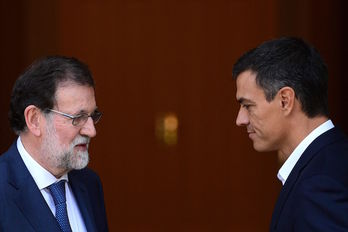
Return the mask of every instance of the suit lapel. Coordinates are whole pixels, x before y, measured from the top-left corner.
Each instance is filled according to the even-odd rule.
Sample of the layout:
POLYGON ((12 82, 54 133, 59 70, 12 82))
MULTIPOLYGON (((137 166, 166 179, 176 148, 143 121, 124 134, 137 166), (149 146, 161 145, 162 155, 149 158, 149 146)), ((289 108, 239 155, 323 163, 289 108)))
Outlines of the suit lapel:
POLYGON ((92 205, 91 207, 90 199, 91 199, 88 193, 86 186, 82 184, 83 183, 77 179, 79 178, 75 175, 71 175, 71 173, 69 173, 69 179, 70 185, 73 191, 75 198, 77 202, 85 224, 87 231, 97 231, 93 215, 92 205))
POLYGON ((23 214, 28 220, 35 230, 36 231, 60 231, 56 220, 45 201, 41 193, 37 187, 32 184, 25 184, 17 190, 17 194, 13 194, 13 199, 17 206, 23 213, 23 214))
POLYGON ((312 142, 304 152, 294 167, 286 181, 285 185, 282 188, 275 206, 272 217, 271 226, 271 230, 276 230, 277 225, 284 206, 294 186, 301 174, 303 170, 310 162, 317 152, 327 145, 343 137, 343 133, 342 135, 337 128, 333 128, 326 132, 321 135, 312 142))
POLYGON ((9 181, 8 180, 9 185, 7 190, 8 198, 12 200, 24 216, 32 226, 34 231, 53 231, 51 232, 60 231, 59 226, 42 195, 35 182, 26 167, 23 161, 20 156, 15 143, 14 143, 9 151, 10 153, 8 165, 9 165, 11 175, 9 181))

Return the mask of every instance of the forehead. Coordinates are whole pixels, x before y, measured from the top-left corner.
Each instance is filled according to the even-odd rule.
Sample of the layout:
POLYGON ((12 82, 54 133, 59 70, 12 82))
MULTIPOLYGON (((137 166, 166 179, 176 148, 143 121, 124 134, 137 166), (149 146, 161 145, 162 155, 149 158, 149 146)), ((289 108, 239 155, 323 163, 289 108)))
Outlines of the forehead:
POLYGON ((262 88, 256 84, 256 73, 251 71, 245 71, 238 75, 236 82, 237 91, 236 93, 236 97, 238 101, 245 100, 252 100, 252 101, 262 98, 260 99, 265 98, 264 92, 262 88))
POLYGON ((55 95, 56 104, 59 110, 66 110, 66 113, 73 113, 77 111, 93 111, 96 107, 94 88, 90 86, 86 85, 82 85, 72 82, 65 82, 58 85, 55 95))

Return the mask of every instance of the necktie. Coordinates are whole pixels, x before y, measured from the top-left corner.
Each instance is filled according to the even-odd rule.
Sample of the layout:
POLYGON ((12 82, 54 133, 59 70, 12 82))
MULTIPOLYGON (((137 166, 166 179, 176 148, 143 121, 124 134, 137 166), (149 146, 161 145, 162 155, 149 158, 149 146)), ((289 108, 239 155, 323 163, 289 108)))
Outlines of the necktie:
POLYGON ((50 191, 54 201, 56 209, 56 220, 57 220, 61 230, 64 232, 70 232, 72 231, 70 226, 68 217, 67 212, 66 200, 65 193, 65 180, 62 180, 58 182, 53 184, 48 187, 50 191))

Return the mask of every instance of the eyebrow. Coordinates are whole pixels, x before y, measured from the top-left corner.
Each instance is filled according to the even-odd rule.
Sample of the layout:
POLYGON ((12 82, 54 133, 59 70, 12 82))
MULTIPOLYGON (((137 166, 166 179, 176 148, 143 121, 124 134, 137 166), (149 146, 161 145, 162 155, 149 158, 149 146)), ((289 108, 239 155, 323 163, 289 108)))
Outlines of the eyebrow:
POLYGON ((238 104, 242 104, 240 105, 248 103, 251 104, 255 104, 255 102, 249 99, 247 99, 242 97, 236 100, 240 103, 238 104))
MULTIPOLYGON (((89 113, 85 110, 80 110, 80 111, 72 115, 79 115, 83 114, 87 114, 89 113)), ((94 107, 96 108, 92 111, 92 113, 96 111, 98 111, 98 107, 94 107)))
POLYGON ((238 98, 237 101, 241 104, 246 100, 243 98, 238 98))

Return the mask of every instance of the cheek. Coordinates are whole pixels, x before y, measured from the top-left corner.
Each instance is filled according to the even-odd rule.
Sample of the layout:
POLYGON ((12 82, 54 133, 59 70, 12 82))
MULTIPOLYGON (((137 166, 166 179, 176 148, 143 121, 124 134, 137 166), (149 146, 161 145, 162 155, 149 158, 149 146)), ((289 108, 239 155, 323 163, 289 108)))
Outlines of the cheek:
POLYGON ((56 130, 57 138, 59 143, 63 146, 69 146, 76 137, 78 135, 78 131, 74 130, 69 130, 69 128, 63 127, 57 127, 56 130))
POLYGON ((249 112, 249 118, 251 125, 255 126, 253 127, 258 127, 262 126, 263 122, 262 117, 263 116, 254 111, 251 112, 249 112))
POLYGON ((271 116, 272 115, 262 114, 262 112, 251 112, 249 116, 250 123, 253 128, 258 135, 264 137, 264 136, 268 137, 270 133, 271 135, 272 133, 273 127, 277 126, 276 125, 271 116))

